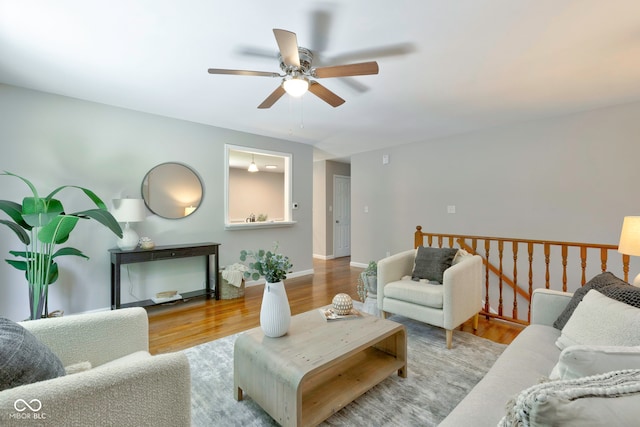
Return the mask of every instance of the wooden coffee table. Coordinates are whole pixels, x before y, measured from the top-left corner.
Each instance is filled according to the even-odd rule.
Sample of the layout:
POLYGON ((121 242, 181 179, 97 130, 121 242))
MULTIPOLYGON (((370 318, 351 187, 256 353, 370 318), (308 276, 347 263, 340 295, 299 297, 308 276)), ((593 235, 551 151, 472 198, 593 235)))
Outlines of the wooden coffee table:
POLYGON ((362 317, 353 319, 326 321, 318 309, 292 316, 291 326, 287 335, 277 338, 265 337, 260 328, 254 328, 240 335, 235 342, 234 353, 234 387, 236 400, 241 401, 245 392, 282 426, 313 426, 320 423, 396 371, 400 377, 407 377, 406 328, 395 322, 362 313, 362 317))

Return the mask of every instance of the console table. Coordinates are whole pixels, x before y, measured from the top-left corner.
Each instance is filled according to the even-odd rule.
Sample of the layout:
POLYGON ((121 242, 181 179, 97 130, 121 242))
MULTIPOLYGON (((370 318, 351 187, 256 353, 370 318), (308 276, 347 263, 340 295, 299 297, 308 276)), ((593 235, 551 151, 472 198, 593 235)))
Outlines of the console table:
POLYGON ((215 255, 214 261, 216 276, 219 269, 219 243, 202 243, 166 246, 157 246, 152 249, 143 249, 137 248, 133 250, 110 249, 111 269, 111 310, 127 307, 156 305, 151 299, 121 304, 121 265, 126 264, 146 262, 180 258, 205 256, 205 272, 206 276, 205 289, 182 293, 183 298, 191 298, 204 295, 209 299, 213 293, 215 299, 219 299, 219 287, 217 282, 212 291, 210 275, 210 256, 215 255))

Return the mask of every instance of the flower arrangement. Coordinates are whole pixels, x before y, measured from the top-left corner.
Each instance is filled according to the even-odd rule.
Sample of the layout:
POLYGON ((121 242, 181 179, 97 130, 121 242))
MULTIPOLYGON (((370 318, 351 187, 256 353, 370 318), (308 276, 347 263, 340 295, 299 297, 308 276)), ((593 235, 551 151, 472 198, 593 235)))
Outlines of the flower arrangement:
POLYGON ((245 263, 250 257, 254 261, 248 263, 248 270, 243 273, 246 279, 258 280, 261 276, 265 278, 266 282, 271 283, 276 283, 286 279, 286 274, 291 272, 292 264, 287 256, 277 253, 278 246, 275 242, 273 249, 266 251, 262 249, 255 251, 250 251, 242 250, 240 254, 240 260, 245 263))

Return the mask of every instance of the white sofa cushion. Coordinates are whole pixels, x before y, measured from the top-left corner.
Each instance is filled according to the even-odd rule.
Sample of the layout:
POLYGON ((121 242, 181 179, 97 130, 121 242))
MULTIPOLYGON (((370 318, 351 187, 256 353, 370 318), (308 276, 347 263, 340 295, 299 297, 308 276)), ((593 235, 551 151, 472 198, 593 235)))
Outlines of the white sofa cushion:
POLYGON ((570 346, 579 344, 594 345, 640 346, 640 309, 607 297, 592 288, 584 297, 578 305, 562 330, 561 335, 555 343, 562 350, 570 346))
POLYGON ((389 283, 384 287, 384 297, 408 302, 419 305, 441 309, 443 306, 443 286, 439 284, 435 284, 416 282, 409 279, 407 280, 402 280, 389 283))
POLYGON ((628 369, 640 369, 640 346, 605 346, 583 345, 576 345, 565 348, 561 353, 558 362, 554 367, 549 376, 549 379, 572 379, 599 374, 602 374, 610 371, 628 369))

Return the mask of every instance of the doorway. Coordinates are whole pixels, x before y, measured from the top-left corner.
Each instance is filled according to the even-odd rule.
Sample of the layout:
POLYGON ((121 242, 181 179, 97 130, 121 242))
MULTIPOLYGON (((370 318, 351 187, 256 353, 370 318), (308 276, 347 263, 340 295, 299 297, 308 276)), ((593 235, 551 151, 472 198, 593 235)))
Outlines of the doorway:
POLYGON ((335 258, 341 257, 350 256, 350 222, 351 218, 350 205, 350 176, 334 175, 333 186, 333 246, 333 254, 335 258))

